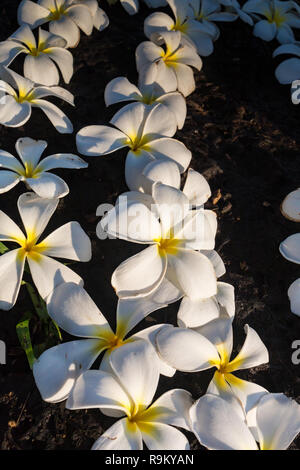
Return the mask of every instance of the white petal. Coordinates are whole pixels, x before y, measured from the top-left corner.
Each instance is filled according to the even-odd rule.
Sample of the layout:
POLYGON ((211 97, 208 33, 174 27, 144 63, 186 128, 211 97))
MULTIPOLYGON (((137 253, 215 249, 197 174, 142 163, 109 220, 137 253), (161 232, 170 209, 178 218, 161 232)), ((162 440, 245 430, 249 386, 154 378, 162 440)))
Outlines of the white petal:
POLYGON ((181 289, 183 293, 193 299, 210 297, 216 294, 217 290, 216 277, 212 264, 204 255, 198 252, 179 248, 177 255, 168 255, 168 265, 167 278, 177 287, 181 289))
POLYGON ((72 5, 68 8, 67 13, 68 17, 87 35, 91 35, 93 28, 93 20, 91 12, 88 7, 82 4, 77 4, 79 5, 72 5))
POLYGON ((131 139, 141 138, 143 131, 144 124, 146 117, 148 113, 148 108, 145 104, 141 103, 132 103, 118 111, 113 117, 110 122, 112 124, 125 134, 131 139))
POLYGON ((42 243, 46 248, 42 251, 45 255, 85 262, 90 261, 91 257, 91 242, 88 236, 78 222, 73 221, 65 224, 57 229, 44 239, 42 243))
POLYGON ((289 219, 296 222, 300 222, 300 188, 296 189, 298 190, 293 191, 287 195, 283 202, 281 206, 281 211, 284 216, 289 219))
POLYGON ((74 336, 92 338, 106 338, 112 331, 107 321, 86 291, 80 286, 74 283, 64 283, 56 288, 47 300, 47 306, 48 312, 52 319, 64 330, 74 336))
POLYGON ((31 113, 31 107, 28 102, 18 103, 13 96, 9 96, 5 95, 7 96, 2 97, 0 101, 0 124, 9 127, 19 127, 26 123, 30 119, 31 113))
POLYGON ((18 173, 24 171, 23 167, 20 163, 14 156, 7 152, 3 150, 0 150, 0 168, 6 168, 18 173))
POLYGON ((142 441, 142 436, 138 427, 135 423, 129 423, 126 417, 114 423, 109 429, 107 429, 99 439, 97 439, 93 445, 91 450, 102 450, 106 451, 117 450, 117 451, 142 450, 143 446, 142 441))
POLYGON ((192 395, 188 391, 181 389, 174 389, 168 391, 159 397, 145 413, 148 421, 158 422, 175 426, 188 430, 190 430, 189 415, 189 410, 193 403, 192 395))
POLYGON ((16 249, 8 252, 0 256, 0 310, 10 310, 14 305, 16 301, 18 296, 24 269, 25 257, 20 255, 20 250, 16 249))
POLYGON ((170 16, 165 13, 161 12, 156 12, 151 14, 145 19, 144 26, 144 33, 150 40, 153 33, 158 33, 163 30, 167 30, 165 31, 171 30, 174 26, 174 21, 170 16))
POLYGON ((50 102, 40 99, 35 99, 31 101, 32 105, 41 109, 46 115, 58 132, 62 134, 68 134, 73 132, 73 126, 71 122, 67 116, 56 106, 50 102))
POLYGON ((288 295, 290 300, 291 306, 291 311, 298 316, 300 316, 300 279, 295 280, 290 286, 288 290, 288 295))
POLYGON ((245 423, 236 412, 235 408, 220 397, 210 394, 206 394, 197 401, 191 408, 190 413, 193 431, 201 444, 211 450, 258 450, 257 446, 253 437, 245 423))
POLYGON ((161 283, 165 275, 167 266, 166 257, 159 257, 158 250, 156 244, 147 248, 123 262, 118 267, 114 272, 112 276, 111 282, 119 297, 138 297, 147 295, 154 291, 161 283))
POLYGON ((18 200, 18 206, 19 212, 28 236, 32 236, 33 234, 37 238, 42 234, 55 210, 56 210, 58 204, 58 200, 49 199, 45 199, 41 198, 33 193, 28 192, 21 195, 18 200))
POLYGON ((24 76, 28 78, 36 83, 48 86, 57 85, 59 84, 59 74, 55 65, 46 54, 40 54, 37 56, 35 56, 28 54, 24 62, 24 76))
POLYGON ((194 328, 202 326, 211 321, 214 320, 220 316, 220 311, 217 300, 213 297, 206 299, 200 299, 192 300, 188 297, 184 297, 181 303, 179 308, 177 320, 180 327, 190 328, 194 328))
POLYGON ((176 429, 171 426, 165 424, 157 423, 150 423, 140 423, 139 428, 142 434, 143 440, 146 444, 149 450, 189 450, 189 444, 187 439, 183 433, 176 429))
POLYGON ((121 4, 124 8, 128 14, 133 15, 137 13, 139 9, 139 5, 138 0, 120 0, 121 4))
POLYGON ((127 343, 121 348, 117 348, 110 357, 110 364, 119 381, 132 399, 135 405, 145 408, 150 404, 156 391, 159 379, 159 373, 157 357, 154 348, 147 342, 143 340, 139 340, 131 343, 127 343))
POLYGON ((43 198, 59 198, 63 197, 69 193, 69 188, 65 181, 59 177, 50 173, 45 172, 39 175, 34 178, 26 178, 26 182, 35 193, 39 196, 43 198))
POLYGON ((7 41, 0 42, 0 64, 4 66, 9 66, 12 61, 21 53, 26 51, 26 48, 19 43, 19 42, 11 40, 5 40, 7 41))
POLYGON ((267 394, 262 397, 257 408, 257 425, 260 438, 260 447, 264 450, 286 450, 300 431, 300 406, 294 401, 285 396, 284 394, 277 394, 267 394))
POLYGON ((138 243, 152 244, 156 240, 160 238, 161 234, 160 224, 159 223, 153 212, 150 211, 147 206, 137 201, 137 202, 128 200, 124 195, 124 200, 120 198, 117 205, 108 212, 106 216, 102 218, 101 223, 102 228, 109 234, 115 237, 138 243))
POLYGON ((196 331, 204 336, 212 343, 218 348, 219 354, 229 360, 232 352, 233 344, 233 336, 232 323, 231 319, 220 317, 196 329, 196 331))
POLYGON ((154 157, 146 150, 139 150, 138 152, 130 151, 128 152, 125 163, 125 179, 127 185, 131 191, 141 191, 147 185, 147 181, 143 174, 145 167, 150 163, 154 161, 154 157))
POLYGON ((214 250, 202 250, 202 254, 203 254, 210 260, 213 265, 217 278, 218 278, 224 275, 226 271, 226 269, 223 261, 219 254, 214 250))
POLYGON ((114 376, 104 372, 96 370, 90 370, 83 373, 76 382, 74 387, 70 394, 66 404, 66 408, 71 410, 78 409, 103 408, 122 410, 126 414, 126 409, 130 409, 131 405, 130 398, 114 376))
POLYGON ((226 311, 229 316, 229 317, 233 318, 235 314, 235 296, 234 287, 231 285, 227 283, 222 282, 218 282, 217 285, 217 295, 216 297, 218 302, 226 311))
POLYGON ((162 237, 169 237, 171 228, 179 224, 182 226, 182 224, 189 210, 189 203, 187 198, 179 189, 159 183, 155 183, 153 186, 152 195, 158 210, 161 225, 162 237))
POLYGON ((268 394, 268 391, 263 387, 253 382, 246 381, 239 378, 232 374, 226 374, 225 376, 226 382, 230 385, 231 391, 240 401, 247 416, 257 405, 259 401, 263 395, 268 394))
POLYGON ((37 165, 39 161, 42 154, 47 146, 47 142, 42 140, 36 140, 26 137, 24 138, 19 138, 16 143, 16 150, 24 165, 27 164, 34 169, 37 165))
POLYGON ((67 47, 72 47, 70 48, 76 47, 79 42, 80 38, 80 31, 77 25, 67 16, 63 15, 59 20, 53 21, 50 22, 49 27, 50 32, 59 36, 62 36, 67 42, 67 47))
POLYGON ((126 135, 118 130, 107 126, 87 126, 79 131, 76 136, 76 142, 79 153, 89 156, 95 156, 108 154, 113 152, 128 145, 126 135))
POLYGON ((48 171, 52 169, 59 168, 76 169, 87 168, 88 164, 82 159, 76 155, 72 154, 65 154, 61 153, 59 154, 51 155, 45 158, 40 162, 38 166, 38 170, 44 171, 48 171))
POLYGON ((20 180, 20 176, 14 172, 10 171, 9 171, 4 170, 0 171, 0 194, 1 194, 8 191, 18 184, 20 180))
POLYGON ((95 14, 94 13, 93 19, 94 23, 94 27, 99 31, 101 31, 108 27, 109 23, 109 19, 106 13, 102 9, 98 7, 95 14))
POLYGON ((60 70, 62 75, 65 82, 65 83, 69 83, 73 75, 73 57, 71 53, 67 50, 60 47, 52 47, 47 50, 47 55, 56 63, 60 70))
POLYGON ((176 68, 174 69, 176 74, 177 80, 177 85, 178 91, 179 91, 186 97, 192 93, 195 89, 195 85, 194 74, 192 68, 187 65, 179 63, 176 63, 176 68))
POLYGON ((29 25, 27 24, 22 24, 10 37, 10 38, 27 45, 27 46, 36 47, 36 42, 35 37, 29 25))
POLYGON ((145 192, 152 194, 152 186, 154 182, 160 182, 166 185, 179 189, 181 180, 180 173, 178 165, 174 162, 170 160, 162 161, 164 160, 154 160, 147 165, 144 170, 143 175, 149 180, 147 185, 145 184, 145 192))
POLYGON ((208 369, 213 367, 213 362, 219 360, 219 356, 216 348, 209 340, 202 335, 190 329, 174 327, 170 325, 162 329, 158 334, 156 338, 157 347, 162 358, 171 366, 178 370, 186 372, 195 372, 208 369))
POLYGON ((41 85, 35 88, 33 93, 32 96, 32 100, 37 100, 41 98, 52 96, 61 99, 65 101, 71 105, 74 106, 74 95, 67 90, 59 86, 53 86, 49 87, 41 85))
POLYGON ((159 103, 153 106, 147 116, 145 122, 143 131, 143 135, 159 135, 163 136, 172 137, 175 133, 177 129, 177 123, 174 114, 169 111, 167 107, 159 103))
POLYGON ((178 129, 182 129, 186 118, 187 109, 186 102, 184 98, 180 93, 174 92, 170 92, 159 97, 157 100, 165 106, 175 115, 177 123, 178 129))
POLYGON ((140 92, 138 88, 134 85, 125 77, 117 77, 109 82, 106 86, 104 94, 104 98, 106 106, 109 106, 116 103, 133 100, 138 100, 142 97, 140 92))
POLYGON ((33 29, 47 21, 47 18, 49 14, 49 11, 38 4, 32 1, 28 0, 22 0, 19 5, 17 14, 18 16, 18 23, 21 25, 25 23, 31 25, 29 26, 33 29))
POLYGON ((72 270, 63 264, 53 259, 39 254, 35 256, 29 256, 28 259, 29 266, 33 280, 41 297, 45 300, 47 297, 56 287, 65 282, 72 282, 83 285, 82 279, 72 270))
MULTIPOLYGON (((156 338, 158 333, 166 324, 159 324, 144 329, 135 334, 131 339, 137 340, 141 339, 149 342, 153 347, 156 352, 157 353, 156 338)), ((157 365, 160 374, 168 377, 172 377, 177 370, 170 366, 157 354, 157 355, 156 359, 158 363, 157 365)))
POLYGON ((16 241, 16 239, 19 241, 25 241, 25 237, 23 233, 20 229, 11 218, 4 213, 5 212, 0 211, 0 241, 16 241))
POLYGON ((154 158, 159 159, 169 159, 177 164, 181 173, 185 171, 190 163, 192 155, 191 153, 183 143, 178 140, 171 138, 166 137, 162 137, 151 141, 147 146, 148 151, 154 158))
POLYGON ((280 245, 279 250, 283 257, 292 262, 298 264, 300 264, 300 233, 296 233, 296 234, 290 236, 285 239, 280 245))
POLYGON ((258 366, 269 362, 269 356, 268 351, 266 347, 258 335, 255 330, 247 325, 245 325, 246 338, 242 348, 239 353, 230 364, 232 368, 231 371, 242 369, 246 369, 258 366))
POLYGON ((78 377, 86 370, 88 370, 101 352, 101 340, 90 339, 88 340, 78 340, 60 344, 49 349, 44 352, 33 365, 33 372, 36 384, 44 400, 51 403, 55 403, 67 399, 78 377))
POLYGON ((276 27, 275 23, 270 23, 266 20, 262 20, 258 22, 257 22, 254 27, 253 32, 254 35, 266 41, 270 41, 275 38, 277 28, 276 27))
POLYGON ((200 250, 212 250, 215 246, 215 240, 217 228, 217 219, 216 215, 213 211, 201 209, 190 211, 185 219, 182 223, 182 229, 175 235, 179 238, 184 240, 184 247, 189 249, 200 250))
POLYGON ((211 194, 210 186, 205 178, 199 173, 190 168, 188 171, 187 178, 183 190, 184 194, 189 198, 191 205, 196 206, 202 206, 210 198, 211 194))

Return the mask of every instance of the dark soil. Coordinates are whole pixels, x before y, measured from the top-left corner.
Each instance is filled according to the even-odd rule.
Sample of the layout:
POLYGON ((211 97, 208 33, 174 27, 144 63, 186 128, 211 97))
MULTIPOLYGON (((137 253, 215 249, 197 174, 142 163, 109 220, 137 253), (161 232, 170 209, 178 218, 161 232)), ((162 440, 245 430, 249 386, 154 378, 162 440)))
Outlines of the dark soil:
MULTIPOLYGON (((240 373, 240 377, 256 382, 273 392, 283 392, 294 398, 299 398, 299 366, 293 365, 291 360, 293 340, 300 339, 299 319, 291 314, 287 294, 288 287, 299 275, 299 268, 281 257, 278 250, 281 240, 300 229, 296 224, 283 218, 280 212, 280 204, 285 195, 298 187, 300 179, 300 109, 291 103, 289 87, 279 85, 274 76, 276 61, 271 57, 277 43, 267 44, 253 37, 251 28, 240 22, 222 25, 220 39, 216 42, 214 55, 204 59, 203 71, 196 73, 197 89, 188 99, 188 115, 185 126, 177 135, 193 152, 192 167, 203 173, 214 192, 209 207, 218 213, 219 225, 216 248, 225 261, 227 272, 223 279, 235 286, 237 310, 235 322, 235 350, 240 349, 244 339, 243 325, 247 323, 256 329, 270 351, 270 364, 240 373)), ((94 441, 113 421, 96 410, 72 411, 64 410, 64 403, 52 405, 43 402, 36 387, 24 353, 19 344, 15 329, 16 324, 27 310, 32 308, 27 292, 23 286, 15 308, 8 312, 0 312, 0 339, 7 343, 7 365, 0 367, 0 441, 2 449, 89 449, 94 441)), ((117 299, 110 283, 111 274, 120 262, 137 251, 137 246, 120 240, 98 241, 95 232, 97 221, 95 214, 97 206, 104 202, 114 203, 118 195, 126 189, 124 178, 124 160, 126 152, 120 151, 108 156, 88 158, 89 168, 81 171, 69 170, 56 171, 70 184, 70 194, 62 200, 46 232, 71 220, 78 220, 92 239, 93 257, 91 263, 78 263, 71 267, 84 278, 86 289, 113 325, 117 299)), ((75 73, 68 89, 76 96, 76 109, 60 102, 62 108, 72 120, 76 132, 84 126, 91 124, 107 124, 116 109, 105 109, 103 97, 104 87, 113 77, 125 75, 133 82, 136 78, 134 55, 135 47, 143 40, 143 20, 150 13, 144 6, 135 17, 128 16, 119 5, 110 8, 102 1, 110 19, 110 26, 103 32, 94 32, 90 38, 82 34, 80 45, 74 50, 75 73)), ((14 145, 17 138, 26 136, 47 140, 49 145, 44 155, 61 152, 76 152, 75 135, 59 135, 40 111, 35 109, 29 123, 18 129, 0 128, 0 148, 15 154, 14 145)), ((195 398, 204 393, 213 372, 209 371, 195 375, 178 373, 171 379, 162 377, 157 395, 170 388, 181 387, 190 390, 195 398)), ((4 40, 17 28, 16 17, 18 0, 0 0, 0 39, 4 40)), ((15 201, 24 190, 21 184, 1 197, 1 209, 19 222, 15 201)), ((140 327, 150 326, 156 320, 175 323, 178 304, 151 315, 140 327)), ((39 320, 31 321, 33 342, 38 343, 42 337, 39 320)), ((200 448, 191 433, 189 438, 193 448, 200 448)), ((296 441, 291 448, 298 448, 296 441)))

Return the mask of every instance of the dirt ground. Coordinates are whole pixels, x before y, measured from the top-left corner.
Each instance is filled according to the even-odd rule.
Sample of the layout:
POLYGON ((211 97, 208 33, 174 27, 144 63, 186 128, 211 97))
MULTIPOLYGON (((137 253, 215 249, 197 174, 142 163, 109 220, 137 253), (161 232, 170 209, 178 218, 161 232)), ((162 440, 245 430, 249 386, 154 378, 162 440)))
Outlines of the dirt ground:
MULTIPOLYGON (((283 218, 279 208, 284 195, 300 186, 300 108, 291 103, 289 87, 280 86, 273 75, 277 62, 270 57, 277 43, 267 44, 253 37, 251 27, 241 22, 222 24, 220 39, 216 42, 214 54, 204 60, 202 72, 196 73, 197 89, 188 99, 188 115, 184 129, 176 135, 193 152, 192 167, 207 177, 214 196, 208 206, 217 213, 219 222, 216 248, 224 260, 228 272, 222 279, 235 285, 237 311, 235 321, 235 351, 240 348, 244 339, 243 327, 246 322, 258 332, 270 352, 270 365, 239 373, 240 377, 256 382, 273 392, 283 392, 294 398, 299 398, 299 366, 291 364, 292 342, 300 338, 299 319, 290 313, 287 288, 299 275, 299 268, 281 257, 278 250, 280 241, 300 229, 296 224, 283 218), (214 205, 212 200, 218 195, 222 197, 214 205)), ((43 402, 36 387, 24 353, 18 342, 15 326, 25 312, 32 308, 26 289, 22 287, 16 306, 9 312, 0 312, 0 339, 7 343, 7 365, 0 367, 0 449, 89 449, 94 441, 115 420, 103 416, 98 410, 70 411, 64 409, 64 403, 52 405, 43 402)), ((98 241, 95 232, 97 221, 95 214, 97 206, 104 202, 114 203, 118 194, 126 190, 124 178, 124 162, 126 151, 119 151, 108 156, 87 158, 89 169, 57 171, 70 185, 70 194, 62 200, 47 229, 47 233, 66 222, 77 219, 92 239, 93 257, 91 263, 78 263, 71 267, 84 278, 86 289, 113 325, 117 299, 110 283, 111 274, 120 262, 137 251, 137 246, 120 240, 98 241)), ((73 122, 75 132, 88 124, 106 124, 118 107, 106 109, 103 98, 104 86, 114 77, 124 75, 134 81, 136 77, 134 53, 136 47, 143 39, 143 20, 151 12, 145 7, 134 17, 127 16, 120 5, 110 7, 102 0, 102 5, 110 17, 110 26, 103 32, 94 32, 90 38, 82 34, 80 45, 74 50, 75 72, 68 89, 76 96, 76 108, 72 109, 68 104, 59 103, 73 122)), ((16 130, 0 126, 0 148, 13 153, 16 139, 24 136, 47 140, 49 145, 44 155, 61 152, 76 152, 75 135, 59 135, 39 110, 35 109, 30 122, 16 130)), ((172 378, 161 378, 158 394, 175 387, 187 388, 196 399, 205 391, 213 372, 209 371, 194 375, 178 373, 172 378)), ((17 28, 16 15, 18 0, 0 0, 0 40, 4 40, 17 28)), ((19 222, 15 201, 25 188, 21 184, 1 197, 0 208, 19 222)), ((151 326, 154 321, 175 323, 178 303, 153 314, 139 327, 151 326)), ((36 318, 31 323, 33 342, 38 343, 42 338, 40 322, 36 318)), ((188 434, 193 449, 200 448, 193 434, 188 434)), ((292 450, 300 447, 300 439, 291 446, 292 450)))

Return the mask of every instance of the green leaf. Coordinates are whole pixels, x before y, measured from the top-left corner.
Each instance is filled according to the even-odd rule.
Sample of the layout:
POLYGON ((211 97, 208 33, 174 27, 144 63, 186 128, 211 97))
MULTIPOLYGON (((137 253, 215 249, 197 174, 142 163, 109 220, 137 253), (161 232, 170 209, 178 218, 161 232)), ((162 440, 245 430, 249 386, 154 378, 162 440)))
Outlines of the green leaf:
POLYGON ((4 245, 1 241, 0 243, 0 254, 3 254, 9 250, 6 246, 7 245, 4 245))
POLYGON ((36 359, 33 350, 30 334, 29 326, 30 318, 27 319, 20 322, 16 325, 16 330, 18 338, 22 347, 26 354, 31 370, 36 359))
POLYGON ((46 305, 42 298, 37 294, 35 290, 30 283, 26 282, 25 283, 26 287, 36 312, 39 317, 44 323, 48 323, 49 321, 49 316, 47 310, 46 305))

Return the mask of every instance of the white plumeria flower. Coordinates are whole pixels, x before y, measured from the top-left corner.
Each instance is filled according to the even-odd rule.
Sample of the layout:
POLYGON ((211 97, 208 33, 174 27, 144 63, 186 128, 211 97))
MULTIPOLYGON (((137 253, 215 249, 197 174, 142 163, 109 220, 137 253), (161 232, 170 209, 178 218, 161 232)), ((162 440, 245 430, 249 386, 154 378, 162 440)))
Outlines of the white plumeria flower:
POLYGON ((299 188, 287 195, 281 205, 281 211, 284 216, 288 219, 295 222, 300 222, 300 188, 299 188))
POLYGON ((264 388, 254 383, 243 380, 235 376, 233 372, 258 366, 267 363, 269 359, 268 351, 255 330, 245 325, 246 339, 238 355, 231 360, 233 344, 232 321, 225 318, 220 318, 207 324, 200 328, 192 329, 180 328, 169 325, 163 328, 156 337, 157 346, 161 356, 166 363, 180 371, 189 372, 196 372, 215 367, 217 368, 206 392, 219 395, 228 401, 232 400, 232 395, 236 396, 241 402, 246 413, 253 409, 261 395, 267 392, 264 388))
MULTIPOLYGON (((109 357, 125 345, 142 339, 147 341, 156 348, 155 339, 157 333, 163 325, 155 325, 138 332, 132 336, 128 336, 131 330, 148 315, 156 310, 166 307, 169 302, 178 299, 173 297, 173 288, 165 282, 158 292, 142 299, 126 300, 119 300, 117 308, 116 327, 114 332, 106 319, 85 290, 79 285, 72 283, 64 283, 57 287, 49 297, 47 301, 48 313, 58 326, 72 335, 81 338, 77 340, 57 345, 45 351, 34 364, 33 371, 36 383, 44 400, 50 402, 58 402, 67 399, 75 382, 82 373, 90 368, 101 353, 105 353, 100 365, 100 369, 110 373, 109 357)), ((157 354, 158 367, 161 374, 169 376, 174 375, 175 370, 163 362, 157 354)))
POLYGON ((139 190, 139 177, 144 167, 150 162, 156 159, 171 159, 177 163, 182 173, 186 170, 191 160, 191 152, 180 141, 170 138, 175 134, 177 127, 177 123, 173 114, 163 105, 159 103, 150 109, 145 105, 141 103, 133 103, 116 113, 110 122, 116 128, 95 125, 86 127, 80 130, 76 137, 77 146, 79 153, 88 156, 96 156, 108 154, 125 147, 129 147, 125 167, 125 177, 128 187, 133 190, 139 190))
POLYGON ((0 257, 0 309, 8 310, 13 307, 17 299, 23 275, 25 260, 28 263, 32 278, 41 297, 45 300, 55 287, 64 282, 83 283, 82 279, 73 271, 63 264, 52 259, 52 256, 56 257, 85 262, 91 260, 91 243, 89 238, 77 222, 70 222, 60 227, 41 241, 39 240, 58 204, 58 199, 43 199, 33 193, 23 193, 18 200, 18 210, 26 231, 26 236, 9 216, 0 210, 0 241, 6 241, 19 244, 19 248, 8 251, 0 257))
POLYGON ((243 11, 253 16, 257 21, 254 27, 253 34, 258 37, 266 41, 270 41, 276 38, 281 44, 290 43, 295 42, 295 37, 292 28, 300 28, 300 16, 299 18, 300 7, 296 5, 296 3, 292 1, 268 0, 248 0, 243 7, 243 11))
POLYGON ((176 119, 178 128, 182 129, 185 121, 187 109, 185 98, 178 92, 173 92, 165 93, 157 83, 153 82, 149 84, 142 80, 140 75, 139 88, 133 84, 125 77, 118 77, 110 81, 105 88, 104 96, 106 107, 116 103, 131 101, 136 101, 144 103, 145 105, 152 106, 155 104, 160 103, 168 108, 174 115, 176 119))
POLYGON ((109 19, 107 15, 103 9, 99 7, 98 0, 73 0, 73 4, 81 4, 87 6, 90 10, 92 15, 94 28, 100 31, 104 30, 109 24, 109 19))
POLYGON ((49 23, 49 31, 64 38, 67 42, 67 47, 76 47, 80 40, 80 29, 89 36, 93 31, 94 21, 90 8, 82 2, 76 3, 72 0, 40 0, 36 3, 30 0, 22 0, 18 8, 18 24, 28 24, 33 29, 45 23, 49 23))
POLYGON ((66 41, 62 38, 39 28, 39 35, 38 44, 28 24, 23 25, 11 36, 5 41, 0 43, 0 64, 6 66, 10 65, 11 63, 19 54, 23 53, 27 55, 24 62, 24 76, 34 82, 43 85, 50 86, 59 84, 60 77, 57 66, 61 72, 65 83, 69 83, 73 74, 73 57, 71 53, 65 49, 66 41))
MULTIPOLYGON (((173 11, 174 19, 165 13, 161 12, 156 12, 147 17, 144 24, 144 30, 145 34, 149 39, 153 40, 155 34, 160 35, 161 32, 172 31, 177 31, 181 33, 181 39, 183 44, 194 47, 201 56, 209 56, 213 51, 213 40, 217 38, 216 28, 209 23, 198 20, 200 17, 200 13, 196 15, 196 11, 190 8, 188 0, 168 0, 169 5, 173 11)), ((219 3, 216 8, 220 9, 219 3)))
POLYGON ((288 290, 288 296, 290 301, 292 314, 293 313, 300 317, 300 278, 296 280, 290 285, 290 286, 288 290))
POLYGON ((85 168, 89 165, 79 157, 73 154, 57 154, 49 156, 40 161, 41 156, 47 146, 47 142, 41 140, 37 141, 30 138, 19 138, 16 143, 16 150, 21 160, 21 162, 11 154, 3 150, 0 150, 0 194, 8 191, 22 181, 39 196, 43 198, 61 198, 68 194, 69 190, 68 186, 63 179, 49 172, 49 170, 56 168, 61 168, 78 169, 85 168))
POLYGON ((195 90, 195 81, 192 67, 201 70, 202 66, 202 61, 193 46, 182 43, 182 37, 180 31, 161 31, 157 36, 159 42, 164 44, 165 48, 158 45, 151 41, 144 41, 136 48, 136 59, 137 69, 140 74, 150 73, 151 69, 156 69, 156 82, 167 92, 179 90, 186 97, 195 90))
POLYGON ((289 261, 290 261, 296 264, 300 264, 300 233, 296 233, 286 238, 280 245, 279 250, 282 256, 289 261))
POLYGON ((99 408, 105 415, 122 418, 106 430, 103 434, 93 445, 92 450, 143 450, 143 440, 149 450, 189 450, 189 445, 187 439, 175 426, 190 430, 188 411, 193 402, 190 392, 180 389, 175 389, 167 392, 151 404, 159 382, 159 371, 154 350, 146 341, 141 340, 125 345, 122 349, 118 348, 110 358, 110 365, 114 373, 111 374, 101 371, 85 371, 76 382, 66 403, 66 408, 72 410, 76 409, 99 408))
POLYGON ((278 55, 285 54, 293 55, 294 57, 285 60, 275 69, 275 75, 278 81, 282 84, 290 84, 294 81, 300 79, 300 42, 296 42, 291 44, 284 44, 278 47, 273 53, 273 57, 277 57, 278 55))
POLYGON ((180 291, 193 299, 210 297, 217 294, 216 274, 213 265, 207 256, 196 250, 213 250, 217 226, 216 215, 211 211, 200 209, 191 211, 188 198, 179 190, 156 182, 153 188, 153 192, 150 204, 148 196, 136 200, 136 195, 141 193, 135 193, 132 200, 126 197, 125 204, 118 203, 102 220, 101 225, 104 231, 113 236, 137 243, 150 245, 145 249, 122 263, 114 272, 112 276, 112 284, 120 298, 140 297, 155 291, 166 278, 180 291), (156 205, 151 204, 152 197, 156 205))
POLYGON ((255 439, 241 415, 237 412, 236 407, 219 397, 212 394, 203 395, 190 409, 190 415, 192 423, 192 429, 201 444, 211 450, 286 450, 293 441, 300 431, 300 406, 293 400, 280 393, 267 393, 261 397, 257 405, 256 410, 257 438, 255 439))
POLYGON ((73 125, 67 116, 56 106, 43 98, 52 96, 63 100, 74 106, 74 96, 66 90, 57 86, 49 87, 36 85, 30 80, 21 76, 5 67, 0 67, 0 124, 9 127, 19 127, 25 124, 31 117, 32 108, 40 108, 51 122, 58 132, 64 134, 73 132, 73 125))

